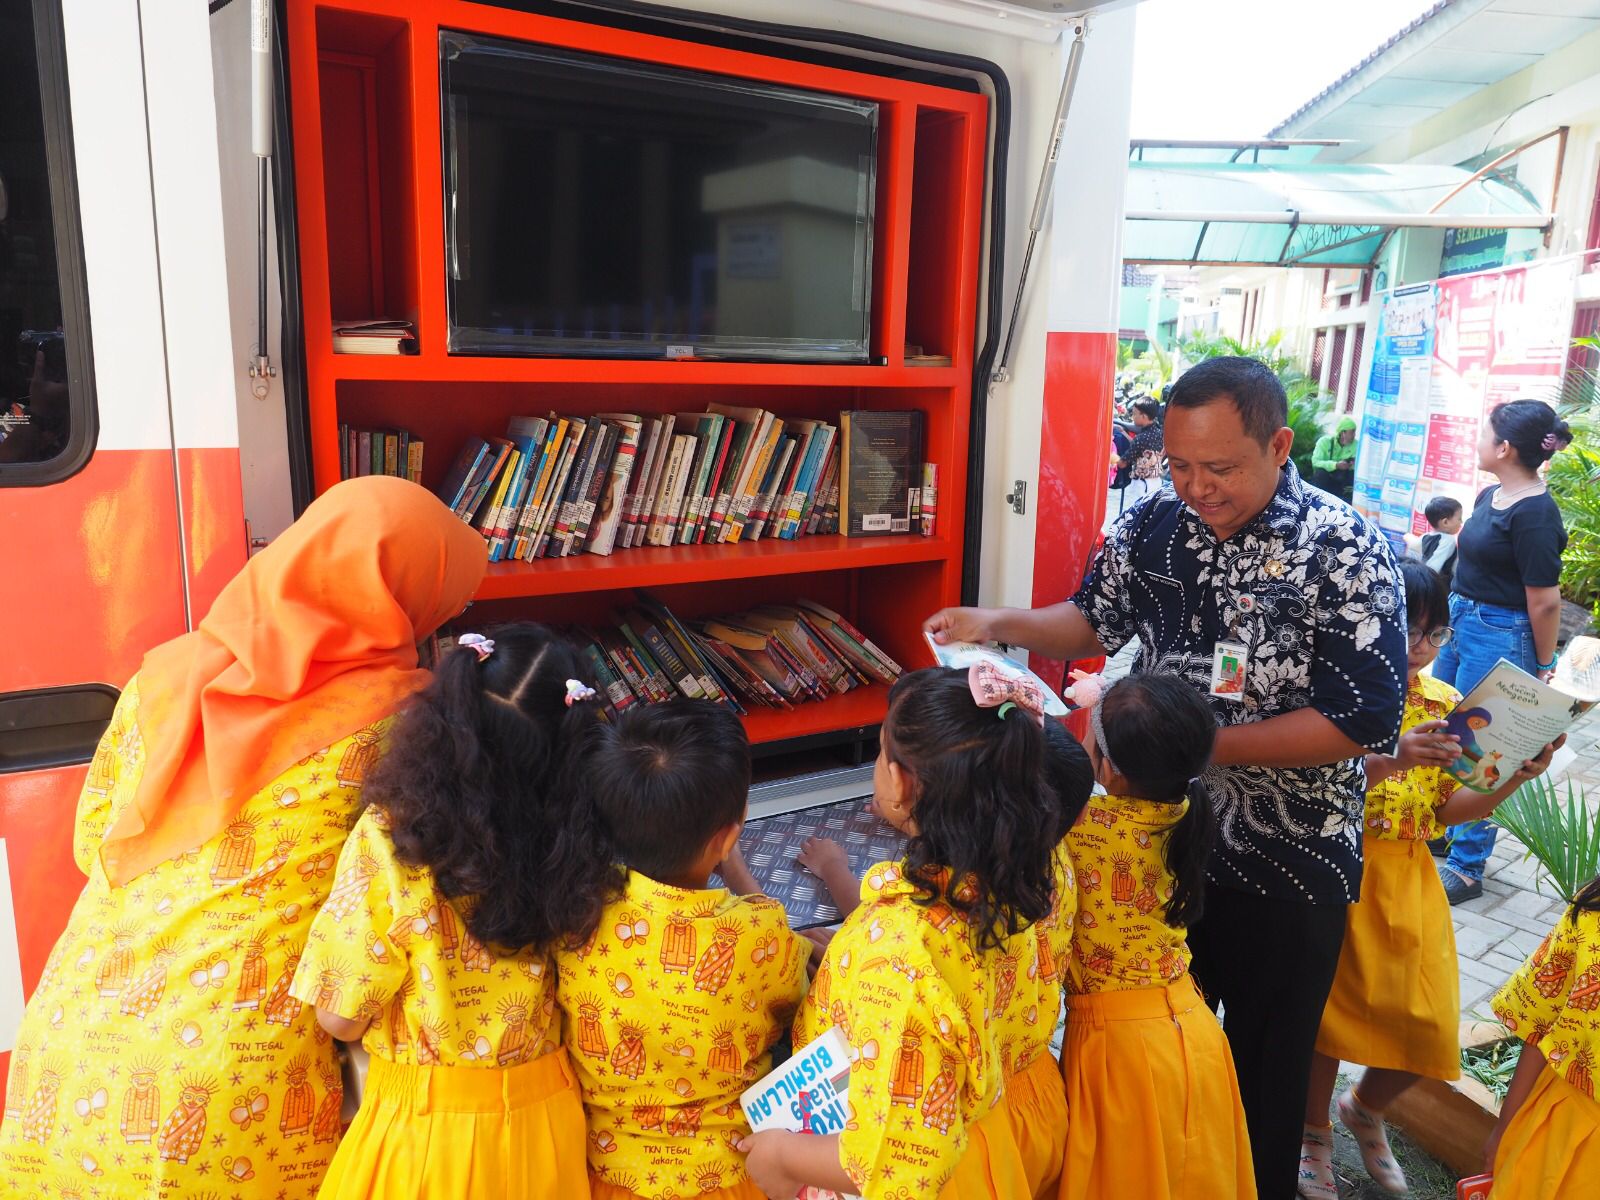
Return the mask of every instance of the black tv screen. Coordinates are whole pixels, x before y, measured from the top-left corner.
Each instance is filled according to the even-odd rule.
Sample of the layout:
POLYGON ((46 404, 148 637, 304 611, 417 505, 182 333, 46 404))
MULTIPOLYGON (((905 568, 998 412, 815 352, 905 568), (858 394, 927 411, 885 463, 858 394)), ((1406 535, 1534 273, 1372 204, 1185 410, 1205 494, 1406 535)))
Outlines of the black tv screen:
POLYGON ((871 254, 878 108, 873 102, 446 30, 440 34, 450 353, 862 361, 868 358, 871 254))

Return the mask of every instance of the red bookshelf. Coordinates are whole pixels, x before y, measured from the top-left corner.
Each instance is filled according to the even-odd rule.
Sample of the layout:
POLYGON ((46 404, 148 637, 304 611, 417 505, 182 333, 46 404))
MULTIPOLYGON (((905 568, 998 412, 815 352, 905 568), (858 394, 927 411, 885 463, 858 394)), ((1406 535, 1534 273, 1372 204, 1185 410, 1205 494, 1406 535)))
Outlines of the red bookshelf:
MULTIPOLYGON (((733 611, 754 604, 806 595, 838 609, 908 669, 930 662, 918 630, 922 616, 959 598, 986 130, 986 101, 972 93, 455 0, 289 0, 288 31, 312 464, 318 492, 339 479, 338 424, 403 426, 425 441, 424 484, 436 485, 465 438, 501 432, 509 416, 547 411, 656 413, 701 408, 710 401, 763 407, 782 415, 834 418, 844 408, 918 408, 926 414, 926 456, 941 466, 937 536, 839 537, 651 549, 492 565, 470 619, 598 623, 642 587, 686 616, 733 611), (447 318, 438 51, 441 27, 784 84, 876 101, 880 106, 872 323, 873 365, 465 357, 446 353, 447 318), (414 320, 420 353, 406 357, 334 354, 332 322, 367 314, 414 320), (948 368, 907 365, 905 343, 952 358, 948 368)), ((868 686, 824 703, 752 712, 745 722, 753 743, 867 730, 882 719, 888 689, 868 686)))

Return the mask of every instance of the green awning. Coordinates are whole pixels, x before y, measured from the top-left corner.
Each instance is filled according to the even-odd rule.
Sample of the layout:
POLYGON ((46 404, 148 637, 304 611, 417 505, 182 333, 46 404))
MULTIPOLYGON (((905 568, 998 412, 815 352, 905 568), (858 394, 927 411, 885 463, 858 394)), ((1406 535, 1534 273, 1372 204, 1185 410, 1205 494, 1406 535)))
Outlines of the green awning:
POLYGON ((1397 228, 1546 228, 1552 219, 1528 193, 1513 182, 1450 165, 1293 162, 1284 154, 1272 162, 1162 161, 1137 143, 1128 167, 1122 257, 1129 262, 1198 265, 1264 265, 1316 267, 1368 267, 1375 261, 1388 235, 1397 228))

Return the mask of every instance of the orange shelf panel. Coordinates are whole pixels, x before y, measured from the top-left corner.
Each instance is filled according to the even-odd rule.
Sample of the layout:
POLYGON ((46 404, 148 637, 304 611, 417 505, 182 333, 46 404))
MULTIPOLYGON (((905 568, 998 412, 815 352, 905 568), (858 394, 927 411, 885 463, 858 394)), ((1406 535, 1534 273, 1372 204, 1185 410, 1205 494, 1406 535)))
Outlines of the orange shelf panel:
POLYGON ((886 716, 889 688, 883 685, 873 685, 856 689, 828 701, 801 704, 790 710, 750 709, 743 719, 749 741, 756 744, 879 724, 886 716))
POLYGON ((668 384, 759 386, 951 387, 968 382, 965 368, 698 361, 467 357, 425 353, 417 355, 367 355, 333 354, 324 357, 325 368, 335 380, 434 382, 657 385, 668 384))
POLYGON ((657 587, 668 585, 948 560, 955 546, 946 538, 909 535, 852 539, 836 535, 816 535, 792 541, 770 540, 715 546, 683 546, 620 550, 609 556, 588 555, 491 564, 476 596, 483 600, 657 587))

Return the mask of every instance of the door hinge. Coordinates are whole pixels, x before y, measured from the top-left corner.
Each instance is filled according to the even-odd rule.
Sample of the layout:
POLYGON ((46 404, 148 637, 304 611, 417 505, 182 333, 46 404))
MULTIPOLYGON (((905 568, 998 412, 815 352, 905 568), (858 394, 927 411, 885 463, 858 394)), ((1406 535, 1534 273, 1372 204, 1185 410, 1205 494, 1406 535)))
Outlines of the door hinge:
POLYGON ((1026 505, 1027 481, 1018 479, 1014 481, 1013 488, 1011 492, 1005 496, 1005 500, 1011 507, 1013 512, 1018 515, 1023 515, 1026 511, 1026 505))

